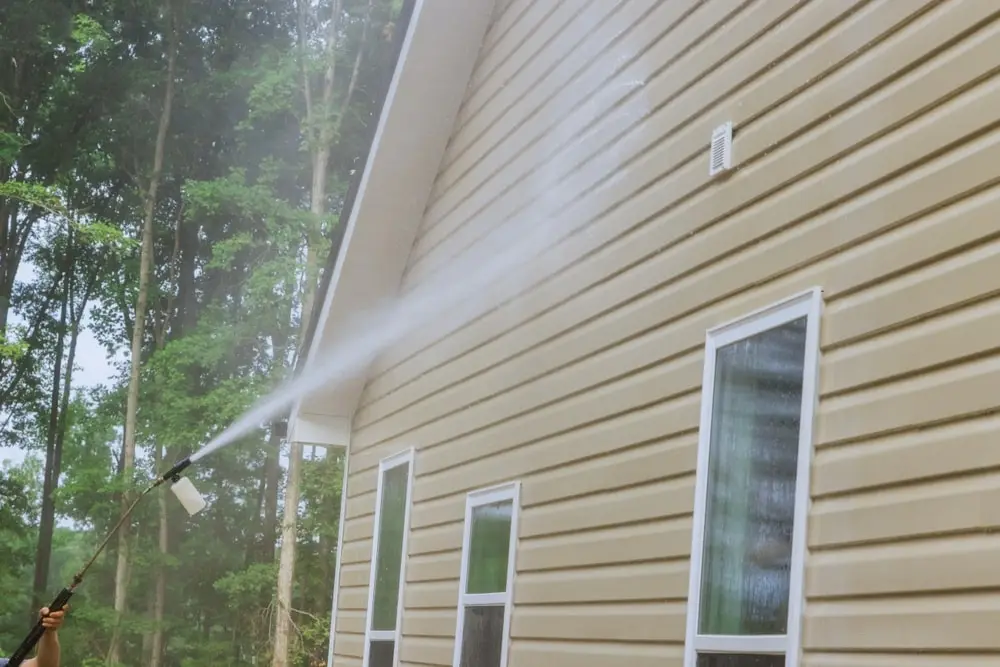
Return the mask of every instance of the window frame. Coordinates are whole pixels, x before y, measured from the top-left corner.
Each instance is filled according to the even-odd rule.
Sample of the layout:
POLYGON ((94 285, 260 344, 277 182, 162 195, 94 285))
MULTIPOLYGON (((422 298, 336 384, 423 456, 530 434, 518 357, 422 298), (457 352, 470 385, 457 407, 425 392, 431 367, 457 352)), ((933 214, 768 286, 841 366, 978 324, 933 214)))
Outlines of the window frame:
POLYGON ((453 667, 460 667, 465 621, 465 608, 471 606, 505 606, 501 648, 500 667, 507 667, 510 639, 510 627, 513 607, 514 593, 513 589, 516 569, 516 556, 518 545, 520 502, 520 481, 514 481, 473 491, 467 494, 466 499, 459 584, 455 641, 453 656, 453 667), (501 593, 471 594, 465 592, 468 574, 473 512, 477 507, 510 500, 512 504, 507 573, 505 591, 501 593))
POLYGON ((805 601, 803 590, 807 549, 807 521, 810 505, 810 477, 818 397, 818 380, 820 349, 820 328, 823 306, 822 289, 815 287, 708 330, 706 334, 698 446, 684 657, 684 667, 696 667, 698 653, 785 655, 785 667, 798 667, 801 657, 801 628, 805 601), (714 407, 717 349, 754 336, 802 317, 806 317, 806 328, 798 450, 792 530, 787 628, 784 635, 702 635, 698 633, 700 611, 709 473, 709 463, 714 407))
POLYGON ((404 604, 405 582, 405 575, 408 556, 408 543, 414 474, 415 449, 411 447, 379 461, 373 531, 368 596, 365 619, 365 642, 363 650, 363 667, 369 667, 371 641, 394 641, 393 666, 398 666, 400 661, 399 648, 402 635, 401 629, 404 604), (394 630, 372 630, 379 544, 381 531, 383 491, 386 473, 405 464, 409 465, 407 477, 406 497, 404 509, 402 545, 399 585, 395 626, 394 630))

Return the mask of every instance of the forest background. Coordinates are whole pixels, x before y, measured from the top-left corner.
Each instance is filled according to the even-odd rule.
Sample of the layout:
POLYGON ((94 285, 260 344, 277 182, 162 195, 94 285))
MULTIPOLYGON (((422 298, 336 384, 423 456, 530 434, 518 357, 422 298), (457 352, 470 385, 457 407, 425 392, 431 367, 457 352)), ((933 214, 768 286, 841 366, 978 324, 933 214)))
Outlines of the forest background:
MULTIPOLYGON (((362 170, 405 27, 401 0, 10 0, 0 3, 0 657, 13 651, 36 613, 71 578, 143 482, 220 431, 254 401, 294 372, 310 327, 317 291, 357 174, 362 170)), ((285 447, 278 422, 217 453, 190 473, 211 507, 192 519, 165 497, 145 502, 81 587, 62 635, 65 667, 259 665, 310 667, 326 664, 343 464, 339 452, 285 447)))

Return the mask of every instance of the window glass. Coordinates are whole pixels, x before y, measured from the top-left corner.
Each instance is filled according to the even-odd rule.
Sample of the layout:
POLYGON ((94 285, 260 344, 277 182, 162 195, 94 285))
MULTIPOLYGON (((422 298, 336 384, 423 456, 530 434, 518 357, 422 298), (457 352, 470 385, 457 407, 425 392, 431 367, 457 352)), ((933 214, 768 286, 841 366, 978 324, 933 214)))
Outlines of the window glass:
POLYGON ((703 653, 698 655, 697 667, 785 667, 785 655, 758 655, 736 654, 711 654, 703 653))
MULTIPOLYGON (((806 317, 717 349, 716 359, 701 586, 699 633, 707 635, 782 635, 787 631, 791 554, 806 336, 806 317)), ((785 657, 723 656, 699 656, 698 667, 742 667, 783 663, 785 657)))
POLYGON ((369 667, 393 667, 394 649, 394 641, 390 640, 386 641, 372 641, 370 646, 369 655, 369 667))
POLYGON ((505 610, 504 606, 470 606, 465 608, 464 614, 461 655, 459 667, 500 667, 502 648, 505 610))
POLYGON ((473 507, 468 562, 466 592, 471 594, 494 593, 506 591, 513 505, 510 500, 473 507))
POLYGON ((409 470, 408 463, 387 470, 384 474, 382 488, 382 501, 380 511, 379 539, 377 547, 376 575, 372 614, 371 629, 376 631, 395 630, 399 596, 405 511, 409 470))

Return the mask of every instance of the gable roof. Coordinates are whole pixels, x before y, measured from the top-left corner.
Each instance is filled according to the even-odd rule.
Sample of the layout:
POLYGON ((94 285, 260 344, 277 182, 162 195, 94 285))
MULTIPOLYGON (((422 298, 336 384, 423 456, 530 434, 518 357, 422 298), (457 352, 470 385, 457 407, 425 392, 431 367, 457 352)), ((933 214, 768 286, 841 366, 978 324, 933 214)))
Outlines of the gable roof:
MULTIPOLYGON (((396 294, 456 118, 493 13, 494 0, 412 0, 404 4, 402 22, 410 14, 394 72, 387 91, 364 170, 353 184, 336 232, 331 256, 317 299, 318 310, 306 335, 306 351, 299 372, 323 363, 330 350, 349 349, 352 340, 365 332, 359 318, 396 294)), ((351 419, 364 387, 371 358, 352 359, 349 372, 294 405, 289 422, 289 439, 319 444, 347 444, 351 419)))

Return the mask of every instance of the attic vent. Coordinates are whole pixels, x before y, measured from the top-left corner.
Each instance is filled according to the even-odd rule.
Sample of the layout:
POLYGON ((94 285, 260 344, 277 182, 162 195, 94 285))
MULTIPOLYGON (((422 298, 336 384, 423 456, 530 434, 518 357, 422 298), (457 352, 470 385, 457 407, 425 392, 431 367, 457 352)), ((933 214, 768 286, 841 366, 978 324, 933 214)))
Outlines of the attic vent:
POLYGON ((728 122, 714 129, 711 140, 709 175, 714 176, 727 171, 731 168, 732 158, 732 123, 728 122))

